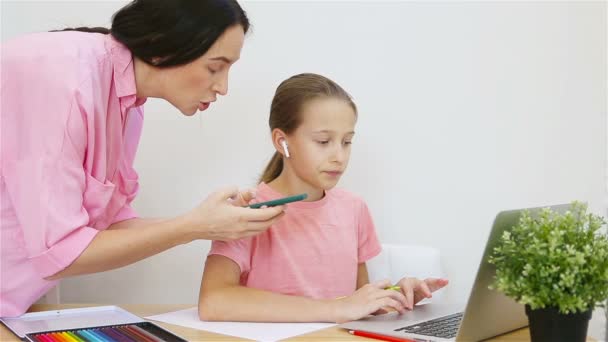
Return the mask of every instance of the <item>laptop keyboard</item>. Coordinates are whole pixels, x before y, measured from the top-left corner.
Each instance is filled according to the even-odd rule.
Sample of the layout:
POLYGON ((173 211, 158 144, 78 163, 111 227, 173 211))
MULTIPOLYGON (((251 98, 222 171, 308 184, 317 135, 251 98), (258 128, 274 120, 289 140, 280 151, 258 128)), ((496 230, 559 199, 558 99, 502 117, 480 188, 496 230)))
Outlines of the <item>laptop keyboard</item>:
POLYGON ((461 321, 464 313, 456 313, 456 314, 445 316, 431 320, 408 326, 397 329, 394 330, 408 333, 412 333, 443 338, 452 338, 456 336, 461 321))

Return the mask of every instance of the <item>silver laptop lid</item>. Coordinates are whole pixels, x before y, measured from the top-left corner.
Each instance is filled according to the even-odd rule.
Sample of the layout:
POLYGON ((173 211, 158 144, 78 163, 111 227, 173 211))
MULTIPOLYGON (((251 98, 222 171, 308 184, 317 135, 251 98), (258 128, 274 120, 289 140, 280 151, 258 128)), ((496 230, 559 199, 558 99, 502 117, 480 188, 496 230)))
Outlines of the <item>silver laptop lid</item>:
MULTIPOLYGON (((496 217, 489 235, 478 270, 467 304, 461 325, 456 340, 461 341, 476 341, 485 339, 524 327, 528 325, 528 320, 525 314, 524 306, 496 291, 488 288, 493 282, 496 270, 494 265, 488 263, 488 259, 499 242, 504 231, 510 230, 518 221, 523 211, 528 210, 532 216, 539 214, 541 209, 546 207, 539 207, 500 212, 496 217)), ((564 212, 569 208, 568 204, 549 206, 553 211, 564 212)))

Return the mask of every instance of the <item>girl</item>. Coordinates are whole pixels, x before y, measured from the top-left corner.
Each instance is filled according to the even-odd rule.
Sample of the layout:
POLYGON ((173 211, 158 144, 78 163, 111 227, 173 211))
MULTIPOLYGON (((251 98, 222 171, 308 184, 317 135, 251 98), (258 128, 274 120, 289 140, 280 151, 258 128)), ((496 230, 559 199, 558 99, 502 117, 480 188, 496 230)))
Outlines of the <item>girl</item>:
POLYGON ((334 189, 348 164, 357 116, 356 107, 351 98, 340 86, 325 77, 314 74, 300 74, 287 79, 279 85, 272 102, 269 122, 275 153, 259 181, 256 200, 261 201, 302 193, 308 193, 307 201, 290 204, 285 216, 265 232, 257 236, 228 242, 214 241, 206 262, 199 297, 199 315, 202 320, 227 321, 315 322, 341 322, 358 319, 372 313, 387 312, 382 308, 389 307, 401 313, 446 284, 446 279, 429 279, 422 281, 412 278, 404 278, 399 283, 401 290, 384 289, 391 285, 387 280, 370 285, 365 262, 378 254, 381 250, 369 210, 363 200, 344 190, 334 189))

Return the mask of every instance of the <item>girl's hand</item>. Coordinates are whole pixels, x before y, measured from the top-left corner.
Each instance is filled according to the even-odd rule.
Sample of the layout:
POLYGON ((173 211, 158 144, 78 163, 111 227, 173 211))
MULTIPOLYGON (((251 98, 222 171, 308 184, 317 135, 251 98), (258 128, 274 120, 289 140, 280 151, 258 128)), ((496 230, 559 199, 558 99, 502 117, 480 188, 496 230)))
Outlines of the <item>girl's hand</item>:
POLYGON ((411 277, 405 277, 400 280, 397 285, 400 286, 402 294, 406 297, 406 302, 405 306, 408 310, 412 310, 414 305, 425 298, 431 298, 433 292, 446 286, 449 281, 443 278, 427 278, 423 280, 411 277))
POLYGON ((371 284, 366 284, 350 296, 337 299, 332 301, 335 320, 337 323, 341 323, 359 319, 371 314, 381 311, 384 306, 395 310, 402 314, 405 311, 406 299, 404 295, 398 291, 384 289, 392 285, 390 280, 384 280, 371 284))
POLYGON ((236 188, 229 188, 210 194, 199 206, 183 216, 188 233, 189 240, 202 239, 226 241, 248 237, 259 234, 264 231, 283 215, 284 206, 278 206, 270 208, 253 209, 244 207, 256 196, 251 191, 241 192, 236 188))

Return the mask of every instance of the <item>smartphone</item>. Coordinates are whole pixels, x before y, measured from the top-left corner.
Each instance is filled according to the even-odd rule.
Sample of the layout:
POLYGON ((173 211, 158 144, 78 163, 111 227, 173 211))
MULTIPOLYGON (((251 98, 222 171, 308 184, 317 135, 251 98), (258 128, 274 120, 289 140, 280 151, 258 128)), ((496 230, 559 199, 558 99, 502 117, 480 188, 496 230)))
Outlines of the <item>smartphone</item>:
POLYGON ((306 199, 308 194, 304 193, 302 194, 296 195, 288 197, 282 198, 277 199, 265 202, 262 202, 249 205, 249 208, 252 208, 257 209, 262 207, 263 206, 271 207, 302 200, 306 199))

